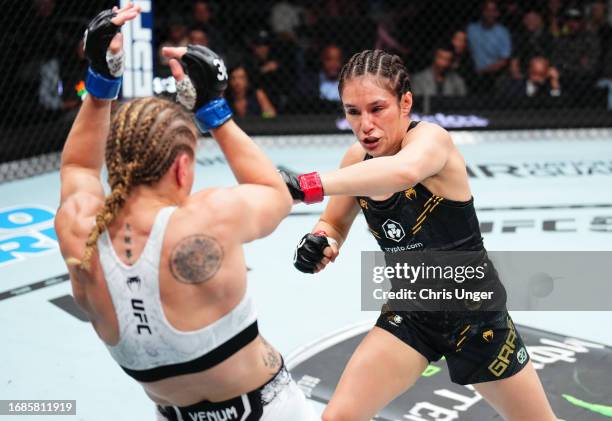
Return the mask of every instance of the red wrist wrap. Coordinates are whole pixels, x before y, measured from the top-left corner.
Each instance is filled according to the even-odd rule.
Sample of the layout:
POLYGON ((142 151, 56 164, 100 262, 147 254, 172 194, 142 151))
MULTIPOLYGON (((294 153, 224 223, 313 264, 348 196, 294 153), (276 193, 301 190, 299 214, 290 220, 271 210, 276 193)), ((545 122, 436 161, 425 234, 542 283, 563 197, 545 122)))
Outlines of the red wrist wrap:
POLYGON ((311 203, 322 202, 324 194, 323 189, 319 175, 317 172, 313 172, 306 174, 300 175, 297 177, 300 185, 301 190, 304 192, 304 203, 311 204, 311 203))

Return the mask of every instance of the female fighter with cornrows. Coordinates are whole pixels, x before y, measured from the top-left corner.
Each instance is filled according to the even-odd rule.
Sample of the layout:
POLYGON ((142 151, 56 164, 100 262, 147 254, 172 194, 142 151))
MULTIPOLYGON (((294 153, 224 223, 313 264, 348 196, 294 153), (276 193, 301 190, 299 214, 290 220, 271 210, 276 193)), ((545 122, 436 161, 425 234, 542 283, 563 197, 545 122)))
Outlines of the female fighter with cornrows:
POLYGON ((203 189, 192 194, 197 134, 191 115, 181 105, 155 98, 137 99, 123 104, 111 119, 111 100, 118 96, 123 68, 122 43, 119 27, 139 14, 139 7, 130 4, 124 8, 104 11, 94 18, 86 31, 85 50, 90 62, 86 85, 88 94, 71 129, 62 154, 61 177, 61 201, 55 224, 62 253, 68 265, 75 300, 88 316, 96 332, 120 367, 140 384, 155 403, 157 420, 227 419, 252 420, 319 420, 288 372, 279 353, 259 335, 255 308, 247 288, 243 244, 270 234, 291 209, 291 199, 274 166, 234 122, 227 103, 221 98, 228 79, 222 59, 206 48, 198 46, 164 50, 177 80, 178 101, 194 113, 197 128, 212 132, 240 185, 236 187, 203 189), (105 156, 111 192, 106 198, 99 175, 105 156))
MULTIPOLYGON (((358 141, 346 153, 338 170, 321 174, 315 173, 300 175, 282 174, 294 198, 308 203, 321 201, 324 195, 331 196, 328 205, 310 234, 303 236, 296 250, 294 264, 302 272, 316 273, 335 260, 357 213, 361 210, 373 235, 386 255, 392 255, 397 251, 417 251, 432 250, 485 252, 463 157, 455 147, 448 132, 438 125, 410 120, 412 100, 408 73, 400 58, 379 50, 368 50, 354 55, 341 71, 339 89, 346 117, 358 141)), ((508 421, 547 421, 556 419, 539 379, 505 306, 503 311, 477 311, 470 314, 453 312, 392 311, 384 307, 378 320, 353 354, 323 415, 323 420, 369 420, 383 407, 414 384, 428 364, 445 356, 452 381, 459 384, 470 384, 508 421), (483 340, 483 332, 491 330, 488 342, 483 340)))

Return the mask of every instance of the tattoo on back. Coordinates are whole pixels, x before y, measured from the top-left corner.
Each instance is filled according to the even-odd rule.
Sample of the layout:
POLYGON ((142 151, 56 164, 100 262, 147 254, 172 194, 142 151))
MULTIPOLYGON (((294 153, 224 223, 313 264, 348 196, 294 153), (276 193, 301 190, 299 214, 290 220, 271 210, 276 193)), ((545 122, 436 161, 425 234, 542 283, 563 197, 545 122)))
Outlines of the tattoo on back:
POLYGON ((131 261, 133 254, 132 255, 131 244, 132 244, 131 237, 131 227, 128 223, 127 225, 126 223, 124 240, 126 247, 126 256, 129 261, 131 261))
POLYGON ((266 367, 272 369, 275 374, 280 367, 281 361, 275 349, 262 337, 261 338, 263 343, 266 349, 266 351, 262 355, 263 362, 266 367))
POLYGON ((220 244, 212 237, 204 235, 193 235, 182 240, 177 244, 172 252, 170 265, 171 271, 175 278, 182 282, 192 284, 205 282, 213 276, 219 270, 223 257, 223 250, 220 244))

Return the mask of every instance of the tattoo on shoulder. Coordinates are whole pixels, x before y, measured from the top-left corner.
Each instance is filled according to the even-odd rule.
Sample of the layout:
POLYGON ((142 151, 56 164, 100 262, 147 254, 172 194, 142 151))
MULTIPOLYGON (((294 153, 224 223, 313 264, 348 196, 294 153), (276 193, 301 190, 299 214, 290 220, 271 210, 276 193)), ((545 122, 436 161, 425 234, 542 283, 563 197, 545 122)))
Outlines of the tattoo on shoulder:
POLYGON ((174 248, 171 255, 170 267, 172 273, 176 279, 182 282, 192 284, 205 282, 213 276, 219 270, 223 257, 223 249, 217 240, 212 237, 204 235, 194 235, 181 240, 174 248))

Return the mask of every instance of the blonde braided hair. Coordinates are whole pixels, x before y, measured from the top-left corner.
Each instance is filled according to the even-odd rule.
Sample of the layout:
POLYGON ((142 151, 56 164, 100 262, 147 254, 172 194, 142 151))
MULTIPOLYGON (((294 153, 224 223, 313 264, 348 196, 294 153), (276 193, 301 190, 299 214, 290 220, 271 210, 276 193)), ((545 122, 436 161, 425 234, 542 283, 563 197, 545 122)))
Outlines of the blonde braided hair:
POLYGON ((196 141, 195 129, 188 113, 179 105, 163 99, 149 97, 131 101, 122 105, 113 117, 105 152, 108 180, 111 190, 110 194, 106 197, 102 208, 95 217, 95 224, 86 241, 86 247, 81 260, 72 258, 67 260, 69 265, 77 265, 84 270, 89 270, 91 258, 97 249, 97 242, 100 236, 112 222, 125 203, 132 188, 138 185, 150 185, 160 180, 172 165, 179 153, 186 153, 194 157, 196 141), (177 121, 184 124, 175 124, 172 130, 168 130, 169 126, 177 121))

